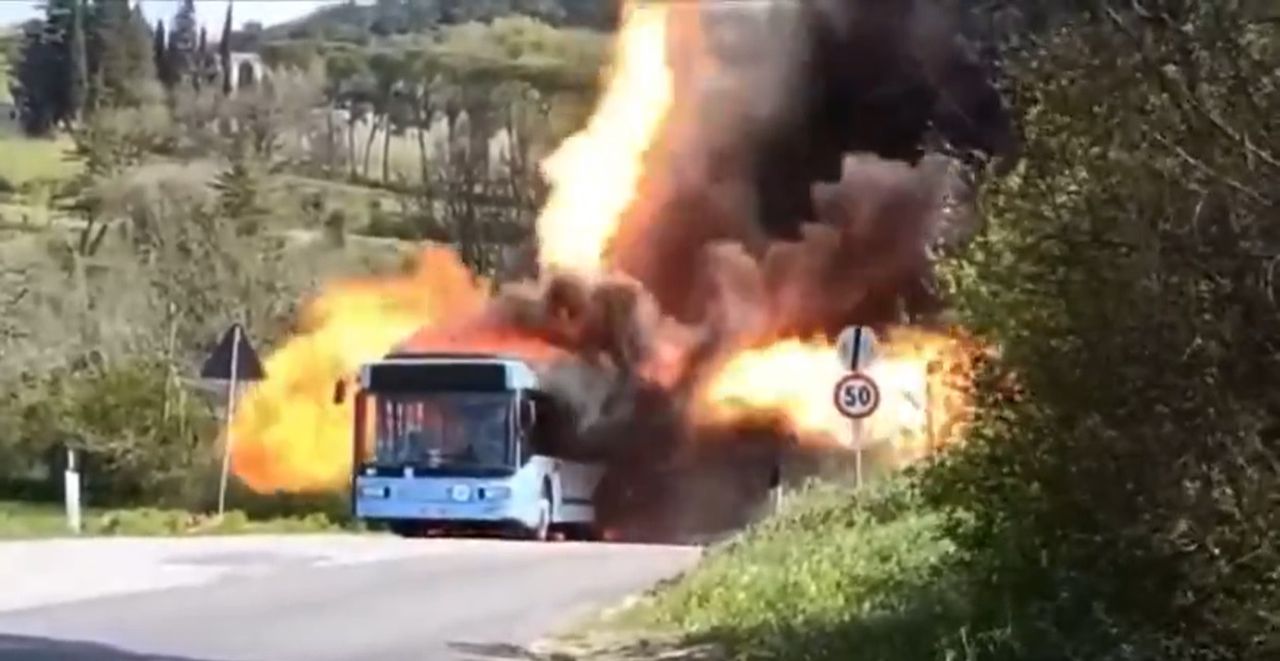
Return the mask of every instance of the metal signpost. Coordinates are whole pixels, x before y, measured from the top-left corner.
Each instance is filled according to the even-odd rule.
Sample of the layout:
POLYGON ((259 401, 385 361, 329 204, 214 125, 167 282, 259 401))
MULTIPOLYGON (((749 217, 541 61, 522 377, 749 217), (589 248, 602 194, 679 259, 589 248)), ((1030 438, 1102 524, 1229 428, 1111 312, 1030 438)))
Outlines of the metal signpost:
POLYGON ((863 485, 863 454, 866 446, 863 421, 877 410, 880 403, 880 391, 874 380, 860 370, 873 360, 876 344, 876 336, 871 328, 863 326, 851 326, 842 332, 837 342, 837 352, 841 363, 849 372, 837 382, 833 393, 835 406, 840 413, 851 420, 851 432, 855 450, 855 480, 858 487, 863 485))
POLYGON ((261 380, 265 374, 258 356, 249 343, 243 327, 238 322, 230 327, 206 361, 201 373, 202 378, 228 380, 227 409, 224 425, 225 436, 218 499, 218 517, 225 513, 226 493, 228 484, 230 459, 234 442, 232 427, 234 417, 238 382, 244 380, 261 380))

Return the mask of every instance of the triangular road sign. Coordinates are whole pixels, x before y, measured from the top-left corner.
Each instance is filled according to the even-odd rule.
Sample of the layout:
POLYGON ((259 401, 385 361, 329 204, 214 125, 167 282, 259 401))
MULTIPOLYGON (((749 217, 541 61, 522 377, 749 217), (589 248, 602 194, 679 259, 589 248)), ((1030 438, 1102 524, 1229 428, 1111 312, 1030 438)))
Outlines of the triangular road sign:
POLYGON ((246 332, 240 324, 234 323, 225 333, 204 363, 199 376, 205 379, 231 380, 232 376, 232 363, 234 354, 236 363, 235 378, 239 381, 251 381, 262 380, 265 376, 265 371, 257 354, 250 344, 246 332))

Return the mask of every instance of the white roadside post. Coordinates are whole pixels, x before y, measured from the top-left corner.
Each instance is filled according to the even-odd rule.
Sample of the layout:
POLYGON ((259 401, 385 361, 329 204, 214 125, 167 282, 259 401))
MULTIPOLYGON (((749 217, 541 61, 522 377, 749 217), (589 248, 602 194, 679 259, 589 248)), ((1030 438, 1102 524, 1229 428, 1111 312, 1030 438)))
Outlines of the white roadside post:
POLYGON ((866 445, 864 420, 878 409, 880 397, 879 389, 870 377, 862 373, 862 369, 874 359, 877 340, 874 330, 866 326, 849 326, 841 333, 837 342, 837 352, 841 365, 850 372, 837 383, 834 395, 837 410, 851 421, 851 436, 855 451, 855 483, 860 489, 864 480, 863 458, 866 445))
POLYGON ((77 458, 76 451, 69 447, 67 451, 67 464, 64 474, 64 495, 66 514, 68 526, 72 533, 79 534, 82 528, 81 503, 81 487, 78 469, 76 462, 77 458))

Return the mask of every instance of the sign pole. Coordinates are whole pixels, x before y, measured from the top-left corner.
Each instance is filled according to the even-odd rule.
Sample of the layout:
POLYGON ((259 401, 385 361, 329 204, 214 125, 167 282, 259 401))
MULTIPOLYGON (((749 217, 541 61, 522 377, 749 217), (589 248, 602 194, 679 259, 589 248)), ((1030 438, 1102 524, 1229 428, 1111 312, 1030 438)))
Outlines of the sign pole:
POLYGON ((935 454, 936 448, 936 438, 933 400, 932 375, 930 371, 931 365, 926 367, 925 392, 926 444, 927 442, 926 451, 927 456, 931 457, 935 454))
POLYGON ((837 352, 841 366, 849 372, 836 385, 835 404, 840 413, 850 419, 850 441, 853 445, 855 465, 855 484, 860 489, 865 480, 865 453, 868 443, 866 438, 867 428, 864 420, 878 409, 880 393, 873 380, 861 371, 863 364, 871 362, 875 356, 876 334, 872 328, 860 325, 846 327, 837 340, 837 352))
MULTIPOLYGON (((863 455, 864 451, 862 418, 851 419, 851 429, 852 439, 855 445, 855 488, 860 489, 863 485, 863 455)), ((857 372, 859 368, 860 357, 863 340, 863 330, 861 326, 857 326, 854 331, 854 335, 851 354, 850 367, 851 371, 857 372)))
POLYGON ((239 347, 241 340, 241 332, 239 324, 233 327, 233 337, 231 354, 230 377, 228 389, 226 421, 224 427, 225 431, 224 448, 218 502, 218 518, 224 516, 225 508, 226 494, 228 483, 230 458, 233 444, 233 435, 232 422, 234 418, 238 371, 239 355, 239 347))

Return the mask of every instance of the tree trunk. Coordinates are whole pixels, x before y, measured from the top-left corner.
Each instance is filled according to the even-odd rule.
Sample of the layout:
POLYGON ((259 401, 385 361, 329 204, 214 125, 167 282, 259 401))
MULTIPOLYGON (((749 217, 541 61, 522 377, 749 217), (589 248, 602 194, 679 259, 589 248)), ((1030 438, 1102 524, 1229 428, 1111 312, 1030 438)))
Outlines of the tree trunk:
POLYGON ((337 149, 335 137, 335 126, 333 118, 333 112, 334 106, 331 104, 325 106, 326 116, 326 146, 325 169, 327 175, 332 176, 334 169, 334 162, 337 149))
POLYGON ((356 175, 356 166, 357 160, 356 153, 355 130, 356 121, 354 111, 348 110, 347 127, 348 151, 349 178, 354 179, 356 175))
POLYGON ((385 182, 390 182, 389 157, 392 135, 390 115, 385 118, 384 127, 384 144, 382 158, 382 180, 385 182))
POLYGON ((365 147, 363 159, 362 170, 363 176, 367 179, 369 175, 369 171, 371 156, 371 149, 377 135, 378 122, 376 116, 369 122, 369 131, 365 147))
POLYGON ((427 153, 426 138, 426 134, 429 128, 429 119, 425 121, 419 120, 417 130, 417 140, 419 151, 420 168, 421 182, 424 187, 429 184, 429 163, 427 153))

